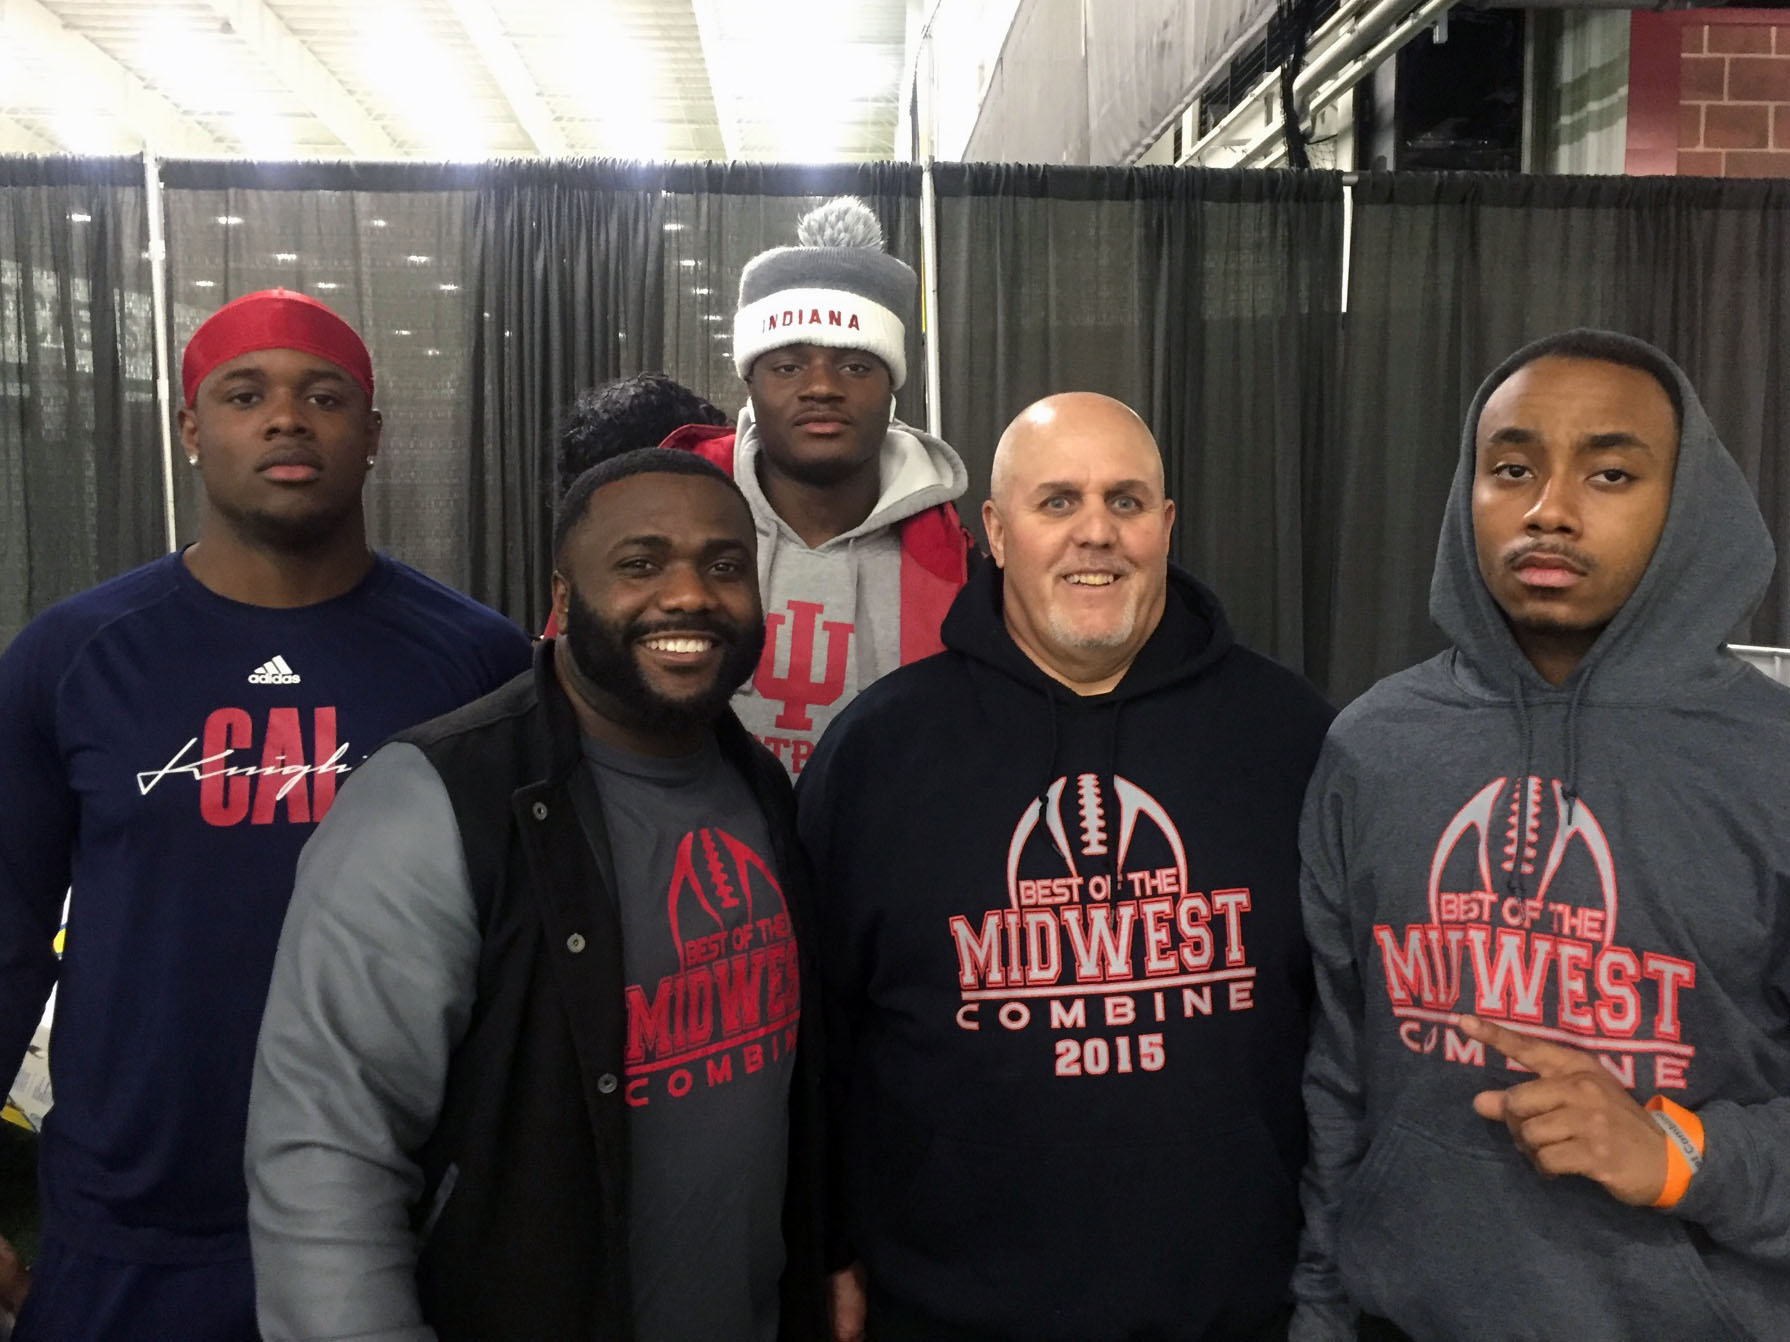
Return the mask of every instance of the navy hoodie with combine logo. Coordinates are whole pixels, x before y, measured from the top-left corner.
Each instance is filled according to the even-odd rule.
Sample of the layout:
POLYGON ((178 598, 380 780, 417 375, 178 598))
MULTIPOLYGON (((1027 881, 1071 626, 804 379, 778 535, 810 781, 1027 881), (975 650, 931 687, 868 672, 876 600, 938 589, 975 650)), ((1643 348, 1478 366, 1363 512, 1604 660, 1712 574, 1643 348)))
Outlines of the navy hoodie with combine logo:
POLYGON ((1772 570, 1772 548, 1755 500, 1682 375, 1647 345, 1634 350, 1676 379, 1683 405, 1681 443, 1666 526, 1640 585, 1564 685, 1549 686, 1521 653, 1478 572, 1471 519, 1475 427, 1487 396, 1527 355, 1519 353, 1487 381, 1470 409, 1438 553, 1430 607, 1453 650, 1382 682, 1338 717, 1313 782, 1304 827, 1306 913, 1321 994, 1306 1092, 1313 1127, 1295 1338, 1353 1339, 1356 1310, 1385 1317, 1419 1340, 1530 1339, 1782 1339, 1790 1336, 1790 693, 1723 650, 1723 641, 1759 600, 1772 570), (1583 1177, 1542 1178, 1516 1150, 1508 1130, 1473 1113, 1472 1095, 1532 1078, 1453 1028, 1453 1014, 1468 1012, 1594 1054, 1641 1101, 1658 1093, 1699 1114, 1707 1140, 1704 1164, 1671 1212, 1626 1206, 1583 1177))
POLYGON ((1000 570, 981 565, 943 625, 946 652, 893 672, 863 693, 826 734, 800 781, 800 833, 817 869, 822 972, 835 1040, 831 1082, 842 1144, 840 1187, 849 1237, 878 1297, 908 1317, 986 1339, 1197 1339, 1257 1327, 1284 1306, 1299 1227, 1296 1182, 1305 1146, 1299 1079, 1312 988, 1298 905, 1297 815, 1331 711, 1296 675, 1236 645, 1215 596, 1172 569, 1165 617, 1113 692, 1080 698, 1048 678, 1015 646, 1002 623, 1000 570))

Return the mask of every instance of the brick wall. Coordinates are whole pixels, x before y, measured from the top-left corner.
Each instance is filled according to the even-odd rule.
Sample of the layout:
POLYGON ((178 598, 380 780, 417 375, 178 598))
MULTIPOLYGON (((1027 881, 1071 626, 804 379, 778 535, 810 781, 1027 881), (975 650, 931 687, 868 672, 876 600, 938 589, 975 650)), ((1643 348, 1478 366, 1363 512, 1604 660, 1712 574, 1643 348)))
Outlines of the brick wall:
POLYGON ((1678 101, 1679 130, 1676 162, 1678 174, 1739 177, 1790 177, 1790 22, 1771 24, 1697 23, 1695 11, 1682 15, 1678 101))

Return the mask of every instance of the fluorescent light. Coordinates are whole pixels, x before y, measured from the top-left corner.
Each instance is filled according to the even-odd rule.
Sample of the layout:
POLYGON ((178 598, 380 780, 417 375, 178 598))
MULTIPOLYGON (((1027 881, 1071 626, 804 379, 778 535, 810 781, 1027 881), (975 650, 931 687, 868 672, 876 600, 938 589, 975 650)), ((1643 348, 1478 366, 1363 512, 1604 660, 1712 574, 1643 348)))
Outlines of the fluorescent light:
POLYGON ((71 212, 68 217, 71 222, 78 223, 85 223, 93 221, 90 214, 81 212, 71 212))
POLYGON ((298 258, 298 254, 294 252, 277 252, 274 255, 276 261, 284 263, 291 263, 296 262, 298 258))
MULTIPOLYGON (((588 119, 597 123, 595 138, 602 153, 624 158, 655 159, 666 157, 666 128, 650 114, 661 102, 661 89, 667 82, 653 48, 639 40, 631 27, 615 20, 612 6, 585 6, 563 6, 561 10, 578 12, 566 39, 554 49, 558 78, 552 82, 577 91, 579 107, 588 119), (602 77, 591 78, 590 52, 603 52, 602 77)), ((667 224, 665 230, 674 233, 683 227, 667 224)))
POLYGON ((438 285, 439 290, 446 292, 457 292, 460 287, 457 283, 445 282, 438 285))
POLYGON ((216 282, 208 279, 194 280, 194 286, 200 288, 208 289, 216 287, 216 282))
POLYGON ((703 313, 700 319, 706 322, 719 322, 724 319, 720 314, 708 313, 703 313))
POLYGON ((232 132, 248 156, 255 159, 289 159, 294 157, 292 139, 287 126, 280 118, 259 111, 241 111, 230 120, 232 132))
POLYGON ((426 355, 430 357, 436 357, 441 354, 441 350, 437 348, 430 348, 426 350, 426 355))
POLYGON ((393 334, 397 336, 407 337, 413 334, 413 330, 406 328, 394 329, 393 334))
POLYGON ((694 258, 685 258, 680 261, 680 266, 687 269, 692 269, 696 268, 698 264, 698 260, 694 258))
POLYGON ((388 227, 388 221, 382 218, 374 218, 368 221, 371 227, 382 229, 388 227))
POLYGON ((431 260, 430 256, 419 254, 409 254, 406 259, 409 264, 416 265, 423 265, 428 264, 431 260))
POLYGON ((215 21, 200 17, 204 7, 190 5, 191 16, 173 6, 113 6, 117 12, 134 11, 142 15, 127 48, 126 64, 187 115, 223 121, 244 156, 254 159, 291 159, 293 151, 289 122, 283 117, 269 112, 266 92, 258 86, 259 63, 245 59, 239 41, 215 21))
POLYGON ((481 159, 488 153, 487 130, 474 115, 473 76, 457 53, 442 44, 414 10, 402 2, 364 6, 361 19, 361 39, 355 50, 369 89, 379 95, 384 106, 404 119, 413 137, 435 156, 454 160, 481 159))
POLYGON ((685 226, 681 221, 667 221, 662 226, 664 232, 679 232, 684 230, 685 226))
POLYGON ((698 296, 706 296, 714 293, 711 287, 701 286, 703 287, 692 287, 691 294, 698 296))
POLYGON ((341 288, 338 282, 320 281, 315 283, 314 287, 320 290, 331 291, 341 288))
POLYGON ((231 215, 220 215, 216 217, 217 223, 224 226, 236 226, 241 225, 244 221, 241 216, 231 215))
POLYGON ((105 121, 87 108, 71 108, 56 112, 50 119, 56 137, 63 145, 76 154, 99 155, 110 153, 116 146, 116 137, 105 121))

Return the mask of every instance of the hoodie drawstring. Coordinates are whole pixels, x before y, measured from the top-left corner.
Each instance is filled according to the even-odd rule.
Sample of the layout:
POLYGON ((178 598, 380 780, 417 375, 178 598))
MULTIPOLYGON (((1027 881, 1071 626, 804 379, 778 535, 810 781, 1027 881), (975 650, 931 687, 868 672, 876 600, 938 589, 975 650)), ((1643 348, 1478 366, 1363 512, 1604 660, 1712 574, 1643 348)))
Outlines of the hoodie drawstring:
POLYGON ((1566 722, 1566 773, 1564 792, 1567 807, 1566 822, 1569 826, 1573 821, 1578 795, 1578 713, 1581 697, 1589 680, 1589 675, 1580 678, 1570 699, 1566 722))
MULTIPOLYGON (((1116 782, 1116 764, 1119 735, 1119 723, 1126 701, 1120 700, 1114 702, 1110 716, 1103 774, 1107 796, 1117 799, 1116 782)), ((1108 842, 1110 898, 1116 902, 1120 897, 1119 845, 1116 834, 1108 842)))
POLYGON ((1043 781, 1035 796, 1042 816, 1046 808, 1049 791, 1055 779, 1055 765, 1059 743, 1058 710, 1058 700, 1050 685, 1046 684, 1042 689, 1046 704, 1049 727, 1049 740, 1043 781))
POLYGON ((1517 776, 1515 795, 1518 812, 1519 828, 1513 835, 1509 876, 1506 883, 1507 894, 1518 899, 1524 894, 1521 879, 1524 851, 1523 835, 1520 826, 1526 794, 1533 769, 1535 744, 1533 726, 1520 671, 1514 683, 1514 698, 1524 750, 1522 767, 1517 776))
MULTIPOLYGON (((1565 722, 1565 777, 1562 790, 1566 806, 1564 824, 1573 824, 1578 797, 1579 709, 1589 676, 1580 677, 1571 695, 1565 722)), ((1521 809, 1534 765, 1535 741, 1534 727, 1520 673, 1514 683, 1514 700, 1524 745, 1524 759, 1516 790, 1517 805, 1521 809)), ((1519 897, 1522 893, 1523 835, 1518 833, 1513 851, 1510 875, 1506 883, 1507 893, 1519 897)))

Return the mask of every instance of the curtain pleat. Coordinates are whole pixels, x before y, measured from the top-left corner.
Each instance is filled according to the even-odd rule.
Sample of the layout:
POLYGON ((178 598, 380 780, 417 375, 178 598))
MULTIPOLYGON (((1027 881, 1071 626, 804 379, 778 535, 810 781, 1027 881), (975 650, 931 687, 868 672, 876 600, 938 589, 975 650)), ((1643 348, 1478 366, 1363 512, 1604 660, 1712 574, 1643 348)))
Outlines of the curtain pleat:
POLYGON ((0 158, 0 647, 43 607, 155 556, 165 548, 161 452, 154 400, 153 325, 142 162, 138 159, 0 158))
MULTIPOLYGON (((1360 693, 1379 677, 1440 650, 1444 641, 1428 620, 1427 601, 1436 540, 1468 403, 1480 382, 1506 355, 1533 338, 1580 325, 1628 332, 1656 345, 1685 367, 1721 437, 1753 484, 1780 552, 1790 540, 1790 477, 1782 462, 1790 437, 1790 182, 1445 174, 1368 176, 1356 184, 1349 305, 1335 439, 1318 508, 1323 536, 1314 556, 1313 600, 1329 613, 1311 671, 1339 702, 1360 693)), ((1759 612, 1736 637, 1776 646, 1790 640, 1790 598, 1780 568, 1759 612)))

